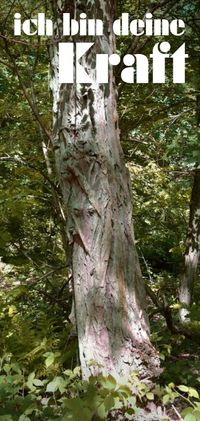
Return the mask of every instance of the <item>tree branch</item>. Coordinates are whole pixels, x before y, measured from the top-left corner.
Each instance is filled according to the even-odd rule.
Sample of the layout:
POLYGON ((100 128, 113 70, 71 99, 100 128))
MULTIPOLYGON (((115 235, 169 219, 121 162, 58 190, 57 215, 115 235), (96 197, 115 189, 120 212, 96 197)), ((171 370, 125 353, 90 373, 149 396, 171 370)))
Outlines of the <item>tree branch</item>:
POLYGON ((16 163, 27 167, 34 171, 39 172, 43 177, 51 186, 57 193, 57 194, 59 193, 59 189, 58 188, 53 182, 43 171, 31 164, 16 156, 11 156, 7 155, 9 156, 0 156, 0 162, 4 162, 9 161, 14 162, 16 163))
POLYGON ((167 326, 169 330, 173 335, 178 335, 176 334, 182 335, 189 339, 199 343, 200 337, 200 333, 194 332, 192 331, 192 327, 180 326, 175 324, 173 320, 172 312, 170 307, 164 294, 163 297, 163 302, 159 301, 157 297, 150 287, 146 283, 145 287, 147 295, 150 297, 153 303, 158 309, 165 319, 167 326))
POLYGON ((52 144, 52 138, 51 134, 47 129, 44 124, 39 114, 36 104, 32 100, 29 95, 27 91, 26 87, 20 73, 15 60, 9 48, 7 39, 3 35, 5 46, 5 50, 11 61, 12 65, 4 63, 6 66, 10 68, 17 77, 18 79, 19 84, 30 107, 32 111, 34 117, 36 121, 37 121, 45 135, 51 142, 52 144))

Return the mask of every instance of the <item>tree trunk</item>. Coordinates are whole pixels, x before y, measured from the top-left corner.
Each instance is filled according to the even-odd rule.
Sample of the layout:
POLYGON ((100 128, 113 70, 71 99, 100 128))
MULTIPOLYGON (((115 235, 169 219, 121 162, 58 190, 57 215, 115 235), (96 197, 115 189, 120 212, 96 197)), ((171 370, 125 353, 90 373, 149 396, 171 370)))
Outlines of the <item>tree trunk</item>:
POLYGON ((192 191, 190 205, 190 211, 189 226, 186 241, 186 251, 184 257, 184 262, 180 281, 179 299, 181 307, 179 313, 181 322, 184 323, 189 321, 189 308, 192 303, 192 299, 194 283, 196 277, 200 254, 200 170, 196 170, 195 172, 192 191))
MULTIPOLYGON (((94 80, 92 84, 76 85, 58 84, 58 54, 56 46, 52 51, 51 67, 52 75, 51 80, 54 102, 54 142, 56 163, 63 195, 68 212, 68 232, 73 249, 73 275, 75 307, 80 357, 83 377, 87 378, 100 372, 117 376, 129 373, 137 369, 141 377, 155 376, 160 372, 158 354, 150 343, 148 319, 145 310, 145 291, 135 247, 132 223, 131 189, 128 171, 125 166, 119 139, 118 118, 116 107, 116 91, 112 69, 109 70, 109 84, 97 84, 94 80)), ((99 0, 94 2, 88 0, 83 3, 76 1, 76 20, 81 12, 86 11, 89 18, 104 19, 104 36, 90 39, 84 36, 84 42, 95 42, 95 46, 83 57, 81 64, 95 80, 95 62, 97 53, 111 54, 115 51, 114 39, 111 28, 114 10, 114 1, 99 0)), ((72 2, 66 1, 56 6, 63 12, 72 12, 72 2)), ((60 22, 58 17, 57 31, 61 31, 60 22)))
MULTIPOLYGON (((183 267, 180 279, 179 299, 180 305, 179 315, 181 323, 186 323, 190 321, 189 316, 189 309, 192 303, 194 283, 196 278, 198 266, 200 255, 200 170, 196 170, 194 176, 193 184, 190 203, 190 209, 189 226, 186 241, 186 250, 184 256, 184 260, 183 267)), ((200 95, 197 95, 196 102, 196 116, 197 126, 199 129, 200 123, 200 95)))

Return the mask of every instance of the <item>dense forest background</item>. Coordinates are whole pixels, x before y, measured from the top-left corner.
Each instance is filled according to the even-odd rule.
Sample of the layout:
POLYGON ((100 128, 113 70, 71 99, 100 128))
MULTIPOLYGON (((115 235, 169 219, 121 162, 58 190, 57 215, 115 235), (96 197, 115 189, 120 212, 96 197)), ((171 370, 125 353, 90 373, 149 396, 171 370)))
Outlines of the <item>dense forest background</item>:
MULTIPOLYGON (((43 10, 51 17, 51 8, 46 2, 24 1, 1 2, 0 71, 1 96, 0 103, 1 150, 0 155, 0 286, 0 420, 70 420, 127 419, 156 420, 163 419, 194 421, 200 419, 199 387, 200 377, 199 353, 200 349, 200 291, 199 274, 195 272, 193 300, 187 323, 182 326, 179 320, 179 287, 187 244, 186 240, 188 231, 191 206, 191 196, 195 178, 200 180, 200 86, 199 5, 196 0, 166 1, 156 3, 147 0, 118 2, 117 16, 126 11, 133 17, 141 17, 148 9, 158 17, 184 19, 187 30, 181 41, 185 41, 188 55, 185 84, 172 84, 170 65, 165 84, 153 85, 123 84, 120 79, 120 69, 116 70, 121 141, 132 183, 134 225, 137 249, 148 296, 148 311, 151 327, 151 340, 160 353, 163 370, 158 384, 153 386, 139 381, 136 374, 120 388, 112 377, 92 380, 89 385, 81 380, 80 373, 76 333, 70 320, 72 297, 70 254, 65 231, 67 211, 64 206, 55 169, 53 149, 51 142, 52 118, 52 97, 48 88, 49 72, 49 40, 37 37, 13 38, 13 15, 17 11, 27 18, 43 10)), ((121 55, 129 52, 149 55, 155 42, 154 37, 133 39, 117 37, 117 49, 121 55)), ((179 37, 168 37, 174 51, 180 44, 179 37)))

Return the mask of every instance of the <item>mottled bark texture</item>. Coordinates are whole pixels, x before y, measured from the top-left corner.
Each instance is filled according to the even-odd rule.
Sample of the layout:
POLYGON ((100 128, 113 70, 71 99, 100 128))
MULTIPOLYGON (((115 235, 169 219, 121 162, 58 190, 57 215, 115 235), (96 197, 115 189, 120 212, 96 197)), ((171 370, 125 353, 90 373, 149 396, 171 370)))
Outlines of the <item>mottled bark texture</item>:
MULTIPOLYGON (((181 323, 186 323, 190 321, 189 314, 189 310, 192 304, 193 300, 193 295, 194 283, 197 276, 197 273, 200 255, 200 171, 199 169, 195 171, 191 196, 190 205, 190 209, 189 224, 188 231, 186 239, 186 250, 185 250, 183 266, 180 279, 179 299, 180 305, 179 315, 181 323)), ((200 128, 200 95, 197 95, 196 102, 196 116, 197 128, 200 128)))
MULTIPOLYGON (((160 372, 158 354, 150 343, 148 321, 145 310, 145 292, 135 247, 132 220, 131 191, 128 172, 125 166, 119 139, 118 118, 116 108, 116 94, 112 68, 109 74, 109 84, 99 85, 95 82, 90 85, 58 85, 58 55, 56 45, 52 53, 52 73, 51 84, 54 100, 54 142, 56 162, 64 199, 68 213, 68 232, 73 251, 73 274, 75 305, 81 366, 84 379, 100 372, 106 374, 111 373, 117 376, 129 373, 136 368, 142 377, 155 376, 160 372)), ((82 2, 76 1, 76 19, 84 10, 89 18, 99 18, 104 20, 104 36, 96 38, 83 37, 80 42, 95 42, 94 48, 83 58, 81 63, 95 79, 95 53, 113 53, 115 48, 111 27, 114 10, 114 1, 97 0, 93 1, 86 0, 82 2)), ((72 11, 72 3, 58 4, 61 13, 72 11)), ((58 26, 60 21, 58 13, 58 26)))
POLYGON ((184 256, 184 262, 181 277, 179 295, 179 299, 181 307, 179 313, 181 322, 185 322, 189 321, 189 309, 192 303, 193 292, 194 282, 196 278, 200 254, 200 170, 196 170, 193 183, 190 205, 190 211, 189 226, 186 241, 186 250, 184 256))

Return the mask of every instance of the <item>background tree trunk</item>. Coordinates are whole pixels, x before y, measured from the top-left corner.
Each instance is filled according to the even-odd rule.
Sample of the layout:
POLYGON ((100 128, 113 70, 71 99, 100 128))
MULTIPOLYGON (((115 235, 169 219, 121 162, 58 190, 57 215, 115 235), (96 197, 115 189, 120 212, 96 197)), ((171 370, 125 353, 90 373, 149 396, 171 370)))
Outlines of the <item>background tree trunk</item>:
POLYGON ((189 321, 189 308, 192 303, 192 299, 194 283, 196 277, 198 266, 200 254, 200 171, 196 170, 194 177, 193 185, 190 204, 190 215, 188 232, 186 242, 186 251, 184 256, 184 260, 183 269, 181 274, 181 278, 179 294, 179 299, 181 307, 179 313, 181 322, 185 322, 189 321))
MULTIPOLYGON (((181 306, 179 311, 180 321, 184 323, 189 321, 189 309, 192 303, 194 283, 196 278, 200 255, 200 170, 196 170, 194 176, 193 184, 190 203, 190 209, 189 226, 186 241, 186 250, 184 256, 184 260, 183 267, 180 279, 179 300, 181 306)), ((200 127, 200 97, 198 94, 196 102, 197 108, 196 107, 197 127, 200 127)))
MULTIPOLYGON (((148 319, 145 310, 145 292, 134 242, 132 219, 131 190, 128 171, 125 166, 119 139, 118 118, 116 107, 116 97, 115 84, 112 69, 109 70, 109 84, 99 85, 95 82, 90 85, 58 85, 58 52, 56 46, 51 52, 51 67, 52 71, 51 84, 54 101, 54 143, 56 162, 64 199, 68 213, 68 232, 73 249, 73 277, 76 315, 81 365, 84 379, 99 372, 106 374, 111 373, 117 376, 137 369, 142 377, 155 376, 160 372, 158 354, 150 343, 148 319)), ((100 0, 94 2, 86 1, 82 4, 76 1, 76 19, 84 10, 89 18, 99 18, 105 21, 104 35, 91 40, 96 44, 82 60, 82 65, 95 80, 95 71, 96 53, 114 53, 115 47, 111 26, 116 2, 100 0)), ((72 4, 68 0, 62 3, 59 1, 56 8, 63 12, 72 12, 72 4)), ((60 22, 58 13, 57 30, 60 34, 60 22)), ((86 36, 83 41, 92 42, 86 36)))

